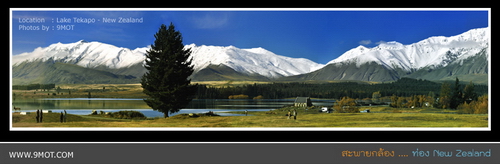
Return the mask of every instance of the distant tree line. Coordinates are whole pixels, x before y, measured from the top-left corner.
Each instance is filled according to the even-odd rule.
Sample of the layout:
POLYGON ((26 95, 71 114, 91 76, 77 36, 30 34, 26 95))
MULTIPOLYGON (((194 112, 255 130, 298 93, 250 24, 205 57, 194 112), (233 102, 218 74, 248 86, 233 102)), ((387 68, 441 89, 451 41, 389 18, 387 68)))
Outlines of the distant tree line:
POLYGON ((453 86, 446 82, 442 84, 440 94, 438 101, 438 107, 445 108, 458 109, 459 113, 468 114, 484 114, 488 113, 488 95, 483 91, 479 92, 477 91, 478 85, 475 85, 471 82, 463 87, 460 83, 457 77, 453 86))
POLYGON ((429 107, 436 106, 435 101, 436 98, 434 93, 430 91, 428 95, 413 95, 409 97, 399 97, 395 95, 391 96, 391 103, 389 104, 391 107, 400 108, 412 108, 429 107))
POLYGON ((457 107, 458 113, 465 114, 487 114, 488 112, 488 95, 485 95, 478 97, 478 99, 470 102, 470 103, 465 102, 457 107))
POLYGON ((391 102, 389 105, 396 108, 408 108, 429 107, 433 106, 433 107, 445 109, 456 109, 457 113, 466 114, 488 114, 488 100, 487 87, 485 88, 479 85, 475 85, 471 82, 463 87, 460 83, 457 77, 454 85, 447 82, 442 83, 440 89, 439 96, 430 91, 428 95, 413 95, 409 97, 402 97, 394 95, 391 96, 391 102), (475 88, 481 88, 479 91, 475 88))
POLYGON ((15 90, 27 90, 44 89, 51 89, 55 88, 55 84, 30 84, 28 85, 12 85, 12 89, 15 90))
MULTIPOLYGON (((266 99, 280 99, 300 96, 318 98, 340 99, 343 97, 348 97, 356 99, 372 98, 374 93, 376 98, 385 97, 389 97, 394 95, 398 97, 410 97, 416 95, 429 95, 430 92, 435 93, 440 93, 441 87, 442 84, 426 80, 406 78, 403 78, 395 82, 374 84, 351 82, 325 83, 318 84, 310 83, 298 83, 300 82, 284 83, 258 84, 230 87, 215 87, 204 85, 198 85, 195 98, 202 99, 226 99, 232 95, 248 95, 249 98, 259 96, 266 99)), ((488 85, 474 85, 475 94, 482 95, 488 92, 488 85)))

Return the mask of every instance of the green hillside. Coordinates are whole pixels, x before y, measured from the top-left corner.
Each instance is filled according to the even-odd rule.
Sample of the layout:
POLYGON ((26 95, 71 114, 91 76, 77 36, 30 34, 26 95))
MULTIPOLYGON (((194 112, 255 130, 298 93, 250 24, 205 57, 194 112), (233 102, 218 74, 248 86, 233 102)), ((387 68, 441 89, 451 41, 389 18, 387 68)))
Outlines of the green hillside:
POLYGON ((59 84, 88 84, 111 83, 121 84, 126 83, 138 83, 141 79, 134 76, 128 75, 120 75, 114 74, 110 72, 78 66, 79 65, 60 63, 49 60, 47 61, 39 61, 27 63, 25 62, 13 67, 12 74, 12 81, 13 85, 17 85, 37 83, 46 84, 50 83, 59 84))
POLYGON ((311 80, 347 80, 366 81, 383 82, 390 81, 394 81, 400 78, 402 74, 404 75, 403 71, 398 71, 390 70, 380 65, 373 62, 367 64, 363 64, 359 66, 355 63, 343 64, 332 64, 328 65, 323 68, 313 72, 305 74, 293 76, 285 77, 278 79, 278 81, 288 81, 311 80))
POLYGON ((269 79, 268 78, 261 75, 256 74, 254 75, 247 75, 243 73, 238 72, 227 66, 223 65, 209 65, 209 66, 199 71, 194 73, 190 78, 194 81, 225 81, 229 80, 240 81, 269 81, 269 79))

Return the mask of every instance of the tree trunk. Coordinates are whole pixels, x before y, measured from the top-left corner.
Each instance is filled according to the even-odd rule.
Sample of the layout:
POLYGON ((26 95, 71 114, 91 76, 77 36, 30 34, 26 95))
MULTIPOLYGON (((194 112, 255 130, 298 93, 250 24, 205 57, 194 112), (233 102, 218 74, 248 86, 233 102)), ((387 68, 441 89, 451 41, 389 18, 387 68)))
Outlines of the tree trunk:
POLYGON ((169 117, 168 112, 164 112, 164 118, 168 118, 169 117))

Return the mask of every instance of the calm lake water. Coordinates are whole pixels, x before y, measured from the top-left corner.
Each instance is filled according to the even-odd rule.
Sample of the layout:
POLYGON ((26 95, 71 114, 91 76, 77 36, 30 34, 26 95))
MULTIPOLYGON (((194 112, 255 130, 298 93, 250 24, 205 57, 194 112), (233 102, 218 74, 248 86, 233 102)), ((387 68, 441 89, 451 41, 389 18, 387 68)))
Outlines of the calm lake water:
MULTIPOLYGON (((24 112, 35 112, 37 109, 50 110, 58 113, 65 110, 70 114, 86 115, 91 113, 94 110, 106 112, 114 112, 124 110, 133 110, 142 112, 146 117, 163 117, 163 113, 152 110, 142 99, 107 98, 47 98, 43 99, 17 99, 13 100, 13 106, 18 107, 24 112)), ((295 99, 262 99, 258 100, 248 99, 239 99, 235 100, 227 99, 194 99, 187 107, 172 115, 187 113, 205 113, 209 111, 212 111, 222 116, 239 116, 239 114, 226 113, 233 111, 267 111, 283 107, 285 105, 292 105, 295 99)), ((312 100, 314 105, 319 106, 332 106, 335 100, 312 100)))

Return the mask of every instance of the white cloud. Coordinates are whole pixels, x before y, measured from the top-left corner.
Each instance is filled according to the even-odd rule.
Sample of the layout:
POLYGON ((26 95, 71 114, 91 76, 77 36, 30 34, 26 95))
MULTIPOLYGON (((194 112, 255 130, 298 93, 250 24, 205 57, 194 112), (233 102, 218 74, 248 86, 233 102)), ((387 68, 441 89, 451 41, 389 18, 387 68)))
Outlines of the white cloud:
POLYGON ((359 44, 366 45, 373 43, 370 41, 372 40, 363 40, 359 42, 359 44))
POLYGON ((379 45, 382 44, 387 42, 382 40, 380 41, 375 43, 375 44, 379 45))
POLYGON ((208 13, 200 14, 192 17, 191 20, 194 23, 195 27, 203 29, 210 29, 223 27, 227 25, 229 20, 229 13, 223 12, 210 12, 208 13))

